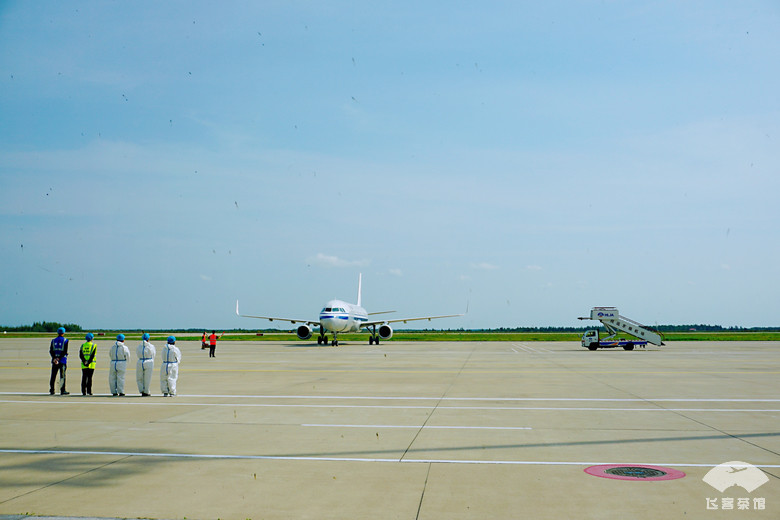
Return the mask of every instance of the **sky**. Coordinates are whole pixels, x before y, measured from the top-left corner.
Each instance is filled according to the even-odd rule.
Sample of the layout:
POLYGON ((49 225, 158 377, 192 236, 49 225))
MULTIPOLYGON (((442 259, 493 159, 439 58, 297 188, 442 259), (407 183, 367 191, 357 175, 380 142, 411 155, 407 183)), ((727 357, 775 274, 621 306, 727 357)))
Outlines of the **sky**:
POLYGON ((377 2, 4 1, 0 10, 0 326, 53 321, 97 329, 264 328, 275 324, 235 316, 235 301, 244 313, 314 320, 327 299, 356 300, 359 273, 363 278, 363 304, 369 312, 395 310, 397 318, 468 312, 467 316, 414 325, 435 328, 582 326, 592 306, 617 306, 623 315, 647 324, 713 324, 748 327, 780 325, 780 8, 775 1, 377 2))

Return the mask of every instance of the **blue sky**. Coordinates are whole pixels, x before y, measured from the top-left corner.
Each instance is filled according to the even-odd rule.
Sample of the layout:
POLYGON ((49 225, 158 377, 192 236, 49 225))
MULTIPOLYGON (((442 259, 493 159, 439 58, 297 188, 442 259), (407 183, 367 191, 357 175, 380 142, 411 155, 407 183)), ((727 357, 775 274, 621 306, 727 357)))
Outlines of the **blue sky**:
POLYGON ((614 305, 629 317, 649 323, 761 326, 780 324, 780 95, 780 9, 775 2, 362 2, 11 2, 0 5, 0 324, 15 325, 44 320, 77 323, 87 328, 267 327, 270 323, 236 318, 233 312, 237 297, 244 312, 313 319, 326 299, 355 299, 358 273, 363 273, 363 302, 369 311, 396 310, 405 316, 462 312, 469 301, 469 315, 429 325, 458 328, 573 325, 595 305, 614 305))

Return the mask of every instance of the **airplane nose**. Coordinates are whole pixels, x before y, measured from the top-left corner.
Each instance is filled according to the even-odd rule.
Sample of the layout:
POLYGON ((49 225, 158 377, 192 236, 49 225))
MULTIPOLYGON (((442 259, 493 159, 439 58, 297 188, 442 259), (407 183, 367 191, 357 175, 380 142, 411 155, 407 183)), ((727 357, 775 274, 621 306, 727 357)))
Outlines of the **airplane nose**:
POLYGON ((334 321, 333 317, 329 316, 325 317, 321 317, 320 319, 320 323, 325 326, 331 329, 334 322, 334 321))
POLYGON ((342 331, 343 323, 345 322, 340 322, 337 317, 329 315, 320 319, 320 323, 327 329, 331 331, 340 332, 342 331))

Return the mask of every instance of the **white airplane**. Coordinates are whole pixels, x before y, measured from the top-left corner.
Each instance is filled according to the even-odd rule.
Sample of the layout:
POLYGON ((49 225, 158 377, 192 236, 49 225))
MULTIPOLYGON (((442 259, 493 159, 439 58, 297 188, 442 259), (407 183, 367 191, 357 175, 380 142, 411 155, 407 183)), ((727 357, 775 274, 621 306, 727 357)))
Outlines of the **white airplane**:
POLYGON ((300 340, 309 340, 313 334, 312 327, 319 327, 319 334, 317 340, 318 345, 327 344, 328 340, 327 332, 334 334, 330 346, 338 346, 338 334, 344 332, 359 332, 363 327, 370 330, 369 344, 379 344, 380 339, 385 340, 390 339, 394 333, 390 324, 394 323, 445 318, 463 316, 463 314, 432 316, 386 320, 379 320, 369 319, 369 316, 392 313, 396 311, 368 313, 361 305, 362 273, 359 277, 357 303, 353 304, 340 300, 329 300, 320 312, 318 321, 264 316, 244 315, 239 313, 239 301, 236 302, 236 314, 240 317, 285 321, 295 324, 302 323, 297 327, 296 334, 300 340))

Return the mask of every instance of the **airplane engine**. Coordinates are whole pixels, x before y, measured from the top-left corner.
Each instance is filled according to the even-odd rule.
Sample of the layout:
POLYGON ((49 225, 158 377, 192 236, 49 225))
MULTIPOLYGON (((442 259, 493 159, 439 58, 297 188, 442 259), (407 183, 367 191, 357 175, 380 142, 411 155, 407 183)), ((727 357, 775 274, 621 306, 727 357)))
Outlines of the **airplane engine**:
POLYGON ((386 340, 391 338, 393 334, 393 329, 388 324, 384 324, 380 326, 378 330, 378 334, 381 339, 386 340))
POLYGON ((308 325, 304 324, 299 326, 296 331, 298 338, 302 340, 307 340, 311 338, 312 334, 312 330, 308 325))

